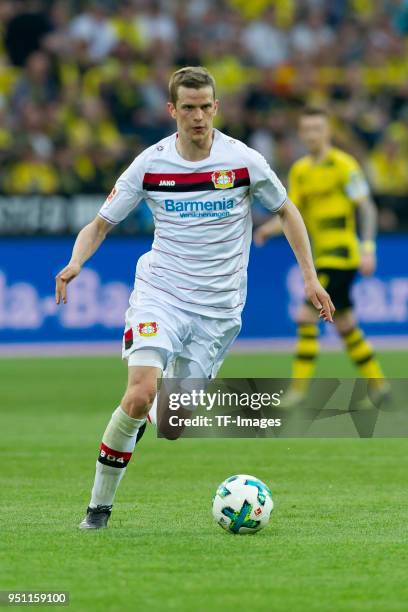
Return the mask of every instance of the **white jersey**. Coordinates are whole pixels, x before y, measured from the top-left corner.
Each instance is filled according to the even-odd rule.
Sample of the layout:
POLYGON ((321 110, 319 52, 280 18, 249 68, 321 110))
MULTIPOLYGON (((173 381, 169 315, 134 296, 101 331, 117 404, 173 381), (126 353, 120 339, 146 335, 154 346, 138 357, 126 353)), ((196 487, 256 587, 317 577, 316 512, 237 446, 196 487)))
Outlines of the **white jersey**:
POLYGON ((183 309, 209 317, 230 318, 240 314, 245 302, 247 267, 252 233, 251 202, 254 195, 272 212, 276 212, 286 201, 286 190, 261 154, 215 129, 210 155, 201 161, 189 161, 182 158, 176 148, 177 133, 167 137, 140 154, 120 177, 98 214, 112 224, 120 223, 143 198, 147 203, 154 217, 155 231, 151 250, 139 259, 136 270, 135 289, 129 302, 135 301, 136 292, 154 297, 183 309))

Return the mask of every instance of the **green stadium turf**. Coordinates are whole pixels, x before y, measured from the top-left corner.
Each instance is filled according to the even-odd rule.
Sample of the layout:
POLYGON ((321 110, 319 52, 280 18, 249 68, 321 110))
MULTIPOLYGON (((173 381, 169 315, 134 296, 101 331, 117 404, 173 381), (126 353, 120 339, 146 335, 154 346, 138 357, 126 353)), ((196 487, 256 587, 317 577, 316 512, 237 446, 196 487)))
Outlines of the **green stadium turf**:
MULTIPOLYGON (((88 501, 97 447, 102 431, 123 390, 126 371, 118 358, 1 359, 1 513, 0 538, 1 558, 0 589, 70 591, 70 609, 89 612, 130 610, 221 611, 394 611, 407 609, 408 583, 406 579, 408 504, 406 439, 205 440, 185 439, 174 442, 156 439, 151 427, 138 447, 119 490, 109 530, 98 532, 80 532, 77 527, 88 501), (218 483, 233 473, 255 474, 271 486, 276 506, 270 526, 254 536, 232 536, 221 530, 211 519, 211 497, 218 483)), ((289 376, 290 355, 284 354, 230 355, 221 372, 226 376, 289 376)), ((353 376, 344 356, 330 352, 320 361, 320 376, 353 376)), ((408 354, 401 352, 383 352, 382 359, 388 376, 403 377, 408 354)))

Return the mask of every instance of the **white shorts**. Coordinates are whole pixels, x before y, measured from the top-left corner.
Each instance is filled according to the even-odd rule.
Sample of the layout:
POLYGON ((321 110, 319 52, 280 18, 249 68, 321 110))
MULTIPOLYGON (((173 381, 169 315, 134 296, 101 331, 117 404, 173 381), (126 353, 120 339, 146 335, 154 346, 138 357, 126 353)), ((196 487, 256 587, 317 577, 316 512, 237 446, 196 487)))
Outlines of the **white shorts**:
POLYGON ((129 365, 151 365, 166 370, 166 375, 178 378, 211 378, 215 377, 229 349, 241 329, 241 318, 219 319, 188 312, 170 304, 139 294, 135 306, 128 308, 126 315, 125 330, 123 339, 122 358, 127 359, 129 365))

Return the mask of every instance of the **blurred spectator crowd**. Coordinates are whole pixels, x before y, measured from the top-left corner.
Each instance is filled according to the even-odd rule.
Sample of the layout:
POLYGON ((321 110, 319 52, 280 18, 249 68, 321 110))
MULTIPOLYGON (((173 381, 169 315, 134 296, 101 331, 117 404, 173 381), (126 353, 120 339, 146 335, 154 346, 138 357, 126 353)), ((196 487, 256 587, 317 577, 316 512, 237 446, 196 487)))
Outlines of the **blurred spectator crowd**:
POLYGON ((297 115, 305 103, 323 104, 332 112, 335 143, 357 156, 366 171, 380 209, 381 229, 391 231, 408 225, 408 0, 180 0, 64 1, 0 0, 0 193, 5 194, 64 194, 109 192, 118 174, 142 149, 175 130, 166 110, 168 74, 182 65, 206 65, 216 78, 222 108, 216 126, 259 150, 284 179, 291 163, 304 152, 296 134, 297 115))

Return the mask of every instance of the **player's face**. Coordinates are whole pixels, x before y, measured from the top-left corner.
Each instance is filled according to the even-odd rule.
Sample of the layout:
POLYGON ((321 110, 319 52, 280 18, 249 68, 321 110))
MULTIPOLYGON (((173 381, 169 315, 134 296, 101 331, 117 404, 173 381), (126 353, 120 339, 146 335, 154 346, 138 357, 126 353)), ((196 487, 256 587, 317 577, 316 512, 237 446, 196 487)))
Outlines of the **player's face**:
POLYGON ((308 151, 312 153, 317 153, 329 143, 330 139, 330 131, 328 121, 326 117, 322 115, 317 115, 315 116, 303 116, 300 120, 300 136, 308 151))
POLYGON ((181 86, 177 90, 178 98, 176 104, 168 103, 169 112, 176 121, 179 134, 193 142, 199 144, 207 139, 213 128, 213 121, 218 109, 218 100, 214 99, 213 91, 210 86, 197 89, 188 88, 181 86))

